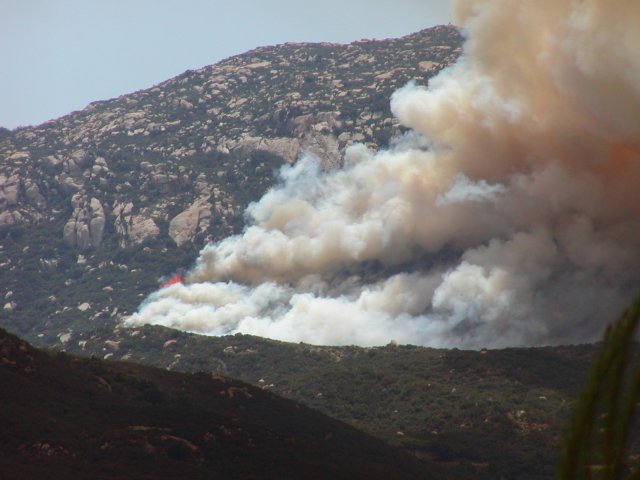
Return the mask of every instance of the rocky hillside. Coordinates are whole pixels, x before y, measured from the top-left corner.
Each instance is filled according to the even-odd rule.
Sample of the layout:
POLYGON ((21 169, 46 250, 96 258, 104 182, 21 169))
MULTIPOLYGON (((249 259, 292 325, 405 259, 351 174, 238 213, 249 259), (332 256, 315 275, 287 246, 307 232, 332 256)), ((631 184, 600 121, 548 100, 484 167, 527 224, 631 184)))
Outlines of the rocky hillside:
POLYGON ((440 26, 394 40, 356 42, 348 45, 299 43, 260 48, 195 71, 191 71, 151 88, 110 100, 92 103, 85 109, 35 127, 0 132, 0 324, 40 344, 62 343, 69 333, 115 322, 124 314, 131 313, 145 295, 156 288, 159 277, 191 262, 206 241, 220 239, 242 228, 244 207, 274 183, 274 171, 281 165, 294 162, 303 151, 316 154, 326 169, 338 167, 344 147, 359 141, 373 149, 381 148, 403 132, 389 111, 391 92, 412 80, 422 84, 459 56, 462 36, 452 27, 440 26))
POLYGON ((316 479, 391 478, 456 478, 425 462, 420 461, 348 426, 262 389, 212 374, 180 374, 131 364, 79 359, 62 354, 51 356, 0 330, 0 445, 0 477, 5 480, 52 479, 97 479, 304 478, 316 479))

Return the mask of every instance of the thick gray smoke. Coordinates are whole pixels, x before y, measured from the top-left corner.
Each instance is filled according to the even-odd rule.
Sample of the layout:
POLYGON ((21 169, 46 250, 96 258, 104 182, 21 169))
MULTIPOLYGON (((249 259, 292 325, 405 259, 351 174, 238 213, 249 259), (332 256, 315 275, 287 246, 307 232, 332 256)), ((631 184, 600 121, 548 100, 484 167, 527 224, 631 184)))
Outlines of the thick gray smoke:
POLYGON ((285 340, 325 344, 384 345, 391 340, 422 345, 470 347, 543 344, 594 340, 640 284, 640 54, 639 3, 635 0, 520 0, 463 0, 455 6, 456 23, 468 34, 463 57, 431 82, 429 90, 412 84, 393 94, 392 112, 414 132, 386 151, 372 152, 359 145, 346 151, 343 169, 323 173, 311 156, 282 171, 282 183, 246 210, 251 224, 243 233, 205 247, 186 285, 174 285, 154 293, 127 324, 153 323, 214 335, 242 332, 285 340))

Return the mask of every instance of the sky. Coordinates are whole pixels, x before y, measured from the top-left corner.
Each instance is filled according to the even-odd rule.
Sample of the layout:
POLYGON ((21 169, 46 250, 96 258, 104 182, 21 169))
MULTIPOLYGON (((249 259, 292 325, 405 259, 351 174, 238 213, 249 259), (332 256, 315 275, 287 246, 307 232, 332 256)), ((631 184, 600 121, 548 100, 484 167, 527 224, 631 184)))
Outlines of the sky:
POLYGON ((246 0, 236 2, 209 0, 0 0, 0 126, 12 129, 20 126, 35 125, 83 108, 92 101, 107 99, 149 87, 175 76, 188 69, 195 69, 260 46, 287 42, 324 41, 345 43, 362 39, 399 37, 434 25, 449 23, 451 0, 329 0, 310 2, 295 0, 246 0))

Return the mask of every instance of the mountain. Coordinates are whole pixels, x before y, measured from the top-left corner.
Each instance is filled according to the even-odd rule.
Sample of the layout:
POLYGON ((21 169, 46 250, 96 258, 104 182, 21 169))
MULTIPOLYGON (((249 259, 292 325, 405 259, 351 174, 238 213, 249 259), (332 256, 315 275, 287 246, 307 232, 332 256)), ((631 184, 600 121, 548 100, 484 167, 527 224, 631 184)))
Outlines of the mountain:
POLYGON ((68 350, 81 355, 151 364, 170 370, 228 375, 294 400, 404 449, 416 457, 436 462, 449 473, 476 479, 514 478, 531 480, 552 478, 560 434, 568 417, 573 400, 581 389, 586 372, 597 351, 597 345, 471 351, 434 349, 407 345, 390 345, 374 348, 317 346, 282 342, 246 335, 207 337, 155 326, 131 329, 109 329, 72 335, 65 344, 68 350))
MULTIPOLYGON (((63 444, 66 438, 98 439, 92 445, 114 444, 114 457, 90 457, 91 464, 59 463, 60 471, 108 464, 118 453, 127 457, 131 445, 155 447, 160 463, 148 466, 180 476, 169 449, 190 451, 189 445, 166 435, 182 438, 204 451, 199 438, 206 433, 180 424, 160 424, 174 433, 151 429, 154 412, 142 424, 135 418, 153 407, 162 409, 164 419, 181 418, 175 403, 193 404, 192 417, 208 418, 197 401, 223 408, 212 400, 225 389, 211 375, 235 376, 253 386, 226 380, 226 384, 245 390, 257 399, 275 392, 363 430, 418 457, 438 463, 445 473, 470 478, 551 478, 558 435, 596 347, 587 346, 481 351, 437 350, 406 345, 371 348, 317 346, 279 342, 243 335, 209 338, 157 327, 122 329, 119 325, 164 278, 192 263, 201 247, 244 228, 243 209, 277 181, 275 170, 291 163, 305 150, 318 155, 325 170, 339 166, 344 149, 356 141, 376 150, 404 133, 388 109, 391 92, 412 80, 422 84, 459 56, 462 37, 454 27, 435 27, 400 39, 356 42, 350 45, 292 44, 261 48, 179 76, 147 90, 89 105, 86 109, 35 127, 0 132, 0 325, 36 344, 100 359, 134 361, 182 372, 208 372, 188 377, 141 367, 39 353, 46 376, 31 384, 28 371, 11 371, 6 390, 12 392, 10 415, 2 419, 15 427, 17 417, 29 420, 21 443, 3 439, 10 453, 25 445, 11 467, 27 469, 40 450, 84 448, 84 443, 63 444), (96 376, 125 396, 117 410, 102 410, 121 423, 108 437, 99 432, 106 423, 88 412, 86 392, 102 406, 113 403, 96 376), (95 429, 86 433, 63 405, 75 405, 95 429), (59 398, 38 417, 33 398, 22 392, 34 392, 34 398, 59 398), (39 426, 57 424, 69 437, 44 438, 39 426), (189 390, 182 396, 172 382, 189 378, 204 396, 189 390), (71 397, 64 397, 60 386, 47 383, 60 378, 71 397), (164 445, 163 435, 179 446, 164 445), (59 425, 53 418, 67 412, 59 425)), ((282 412, 309 411, 297 403, 283 403, 282 412)), ((219 457, 202 455, 197 462, 209 468, 219 457)), ((40 470, 24 471, 26 475, 40 475, 51 466, 38 463, 40 470)), ((27 346, 13 339, 13 352, 27 346)), ((239 468, 240 461, 230 460, 228 468, 239 468)))
POLYGON ((266 390, 220 376, 208 374, 181 374, 123 362, 117 363, 42 352, 0 329, 0 445, 0 477, 7 480, 73 479, 242 478, 380 478, 455 478, 426 462, 422 462, 342 423, 324 416, 292 401, 283 399, 266 390))
POLYGON ((244 206, 260 197, 275 181, 274 170, 293 162, 304 150, 320 156, 324 169, 339 165, 344 147, 359 141, 373 149, 382 148, 403 132, 389 110, 389 99, 394 90, 413 80, 422 84, 459 56, 462 37, 454 27, 439 26, 398 39, 356 42, 348 45, 299 43, 259 48, 201 69, 187 72, 154 87, 110 100, 92 103, 85 109, 35 127, 0 131, 0 325, 40 345, 57 345, 70 331, 87 331, 104 324, 115 325, 122 316, 132 313, 142 299, 157 287, 159 278, 192 263, 198 250, 209 240, 218 240, 242 229, 244 206))

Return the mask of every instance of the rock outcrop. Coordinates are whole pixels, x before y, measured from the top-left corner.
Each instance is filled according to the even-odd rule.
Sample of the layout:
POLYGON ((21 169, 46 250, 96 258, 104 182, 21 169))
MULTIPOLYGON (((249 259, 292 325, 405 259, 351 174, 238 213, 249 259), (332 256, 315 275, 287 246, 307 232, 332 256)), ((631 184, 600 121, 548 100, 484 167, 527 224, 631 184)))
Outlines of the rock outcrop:
POLYGON ((155 238, 160 234, 160 230, 155 221, 151 218, 142 214, 133 214, 134 205, 131 201, 127 203, 116 203, 113 209, 114 225, 118 238, 118 245, 122 248, 138 245, 149 239, 155 238))
MULTIPOLYGON (((52 203, 67 203, 73 195, 84 192, 109 205, 132 202, 141 208, 151 208, 155 217, 129 218, 137 227, 123 229, 114 216, 105 218, 120 238, 118 243, 124 248, 168 232, 156 233, 157 221, 178 207, 187 208, 202 192, 189 189, 202 175, 211 188, 223 189, 231 202, 225 210, 236 210, 240 190, 256 188, 252 178, 258 175, 262 192, 270 184, 275 163, 248 175, 252 152, 264 150, 283 163, 292 163, 306 151, 318 156, 324 169, 339 167, 345 147, 359 141, 376 150, 402 131, 389 110, 390 94, 409 81, 425 82, 460 55, 461 37, 454 27, 436 27, 399 39, 355 42, 348 45, 296 43, 260 48, 195 71, 188 71, 157 86, 111 100, 95 102, 83 110, 38 126, 18 129, 0 136, 0 228, 52 219, 52 203), (138 195, 147 196, 147 201, 138 202, 138 195)), ((86 245, 86 230, 81 225, 73 236, 73 222, 69 223, 65 239, 75 245, 86 245)), ((220 223, 232 224, 231 217, 220 223)), ((252 198, 261 192, 248 192, 252 198)))
POLYGON ((71 246, 76 246, 81 249, 93 247, 99 247, 102 242, 104 230, 106 222, 104 210, 100 201, 95 198, 88 199, 87 196, 81 193, 77 193, 72 197, 71 202, 73 206, 73 213, 71 217, 64 226, 63 237, 65 242, 71 246))
POLYGON ((236 140, 232 140, 218 146, 217 151, 224 154, 228 154, 232 150, 237 150, 248 152, 259 150, 268 152, 274 155, 281 157, 288 164, 294 163, 301 153, 302 147, 301 143, 298 139, 282 137, 278 138, 265 138, 245 135, 236 140))
POLYGON ((17 205, 20 197, 20 190, 21 184, 20 177, 15 174, 8 177, 4 175, 0 175, 0 209, 3 210, 17 205))
POLYGON ((207 198, 201 198, 188 207, 188 208, 173 218, 169 225, 169 235, 177 245, 179 247, 188 242, 193 241, 196 235, 207 231, 209 226, 212 214, 211 210, 212 206, 209 202, 207 198))

